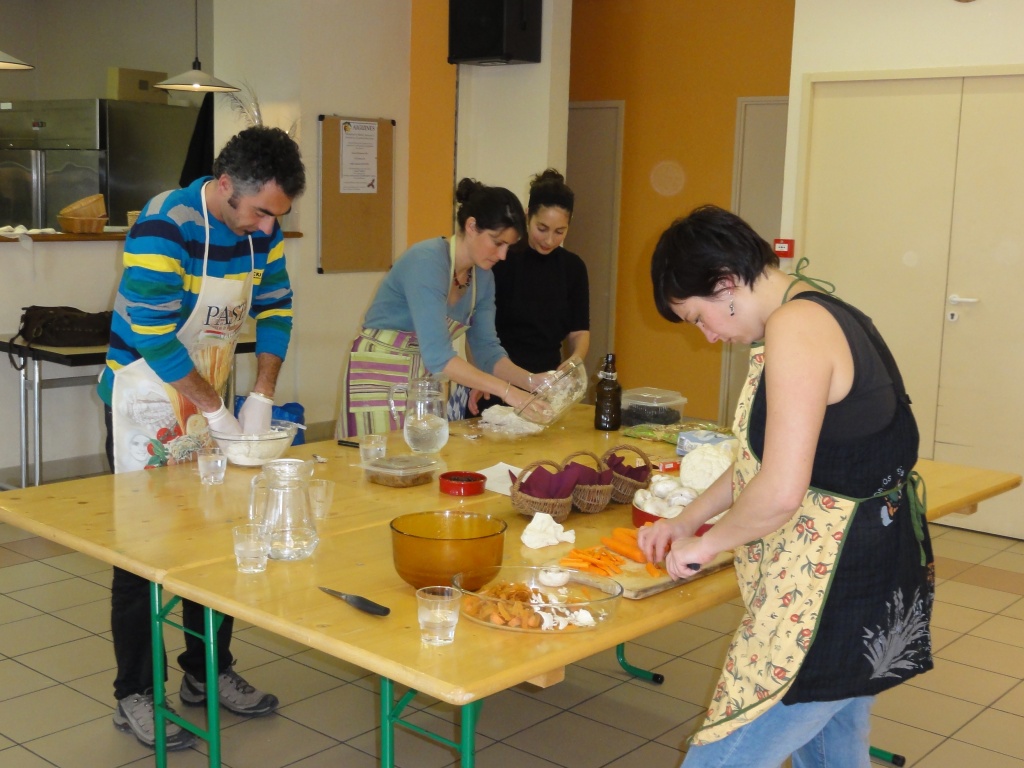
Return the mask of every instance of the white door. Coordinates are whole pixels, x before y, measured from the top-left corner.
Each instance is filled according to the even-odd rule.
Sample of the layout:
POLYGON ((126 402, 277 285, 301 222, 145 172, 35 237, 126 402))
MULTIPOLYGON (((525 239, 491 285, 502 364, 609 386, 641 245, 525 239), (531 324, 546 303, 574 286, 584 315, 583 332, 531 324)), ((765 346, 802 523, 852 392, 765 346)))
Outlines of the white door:
MULTIPOLYGON (((803 192, 803 251, 812 259, 809 273, 836 282, 838 295, 865 310, 881 330, 901 367, 921 431, 921 457, 1022 472, 1024 455, 1017 446, 1023 418, 1012 387, 1024 372, 1023 323, 1015 315, 1014 293, 1019 292, 1024 226, 1017 222, 1024 207, 1024 157, 1015 128, 1024 114, 1024 98, 1011 94, 1024 78, 932 78, 814 83, 803 192), (947 298, 954 293, 980 302, 951 306, 947 298), (950 320, 947 311, 958 311, 957 320, 950 320)), ((942 521, 1024 539, 1024 521, 1009 511, 1021 504, 1020 490, 981 504, 977 515, 942 521), (1001 505, 1008 514, 988 511, 1001 505)))
POLYGON ((836 284, 838 296, 868 313, 882 333, 900 366, 921 432, 920 455, 932 459, 940 359, 962 81, 958 78, 838 82, 814 84, 805 202, 805 234, 795 251, 810 258, 809 275, 822 277, 836 284))
POLYGON ((565 247, 580 256, 587 265, 590 290, 590 315, 591 333, 590 350, 584 363, 592 379, 604 354, 614 351, 615 303, 620 197, 622 137, 624 106, 622 102, 574 102, 569 105, 566 180, 575 195, 574 214, 565 247))
MULTIPOLYGON (((1019 393, 1024 377, 1024 319, 1019 311, 1024 275, 1024 151, 1020 146, 1019 126, 1024 125, 1024 77, 972 77, 965 80, 958 156, 946 306, 936 428, 935 459, 1024 473, 1024 408, 1019 393), (952 303, 948 297, 953 294, 976 303, 952 303)), ((942 523, 1024 539, 1024 492, 1018 489, 981 504, 976 514, 947 516, 942 523)))

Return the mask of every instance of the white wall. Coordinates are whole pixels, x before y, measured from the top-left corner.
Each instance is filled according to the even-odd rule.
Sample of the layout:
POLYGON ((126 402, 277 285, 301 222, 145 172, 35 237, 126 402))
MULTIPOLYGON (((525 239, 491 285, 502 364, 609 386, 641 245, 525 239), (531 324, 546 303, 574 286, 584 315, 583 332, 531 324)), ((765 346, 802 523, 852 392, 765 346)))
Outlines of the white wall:
POLYGON ((506 187, 527 201, 529 177, 550 166, 565 172, 568 122, 569 74, 572 5, 570 0, 545 0, 543 6, 541 63, 500 66, 460 65, 459 82, 456 169, 457 178, 469 176, 489 185, 506 187))
MULTIPOLYGON (((18 241, 0 243, 0 262, 3 266, 3 279, 0 283, 0 332, 12 332, 17 329, 22 307, 29 305, 72 305, 88 311, 98 311, 112 307, 121 268, 122 242, 83 242, 72 244, 36 243, 23 247, 18 241)), ((44 460, 103 454, 104 431, 102 405, 92 385, 45 390, 42 397, 44 420, 44 460)), ((19 463, 19 374, 0 356, 0 467, 17 467, 19 463)), ((43 363, 44 378, 99 374, 99 366, 70 368, 43 363)), ((0 479, 9 482, 18 475, 14 470, 0 479)))
POLYGON ((784 237, 793 233, 804 81, 807 74, 831 72, 861 72, 1018 64, 1024 63, 1024 47, 1021 43, 1021 31, 1024 27, 1024 3, 1019 0, 979 0, 967 3, 945 0, 858 0, 854 3, 837 0, 796 0, 795 10, 785 175, 781 229, 784 237))
MULTIPOLYGON (((383 275, 379 273, 316 274, 318 223, 317 171, 319 114, 336 114, 350 117, 389 118, 396 120, 394 228, 395 244, 405 243, 408 199, 408 145, 411 0, 293 0, 285 4, 274 0, 214 0, 216 68, 219 78, 250 83, 262 102, 266 123, 287 129, 298 118, 297 137, 307 169, 307 190, 285 222, 286 229, 302 231, 303 238, 286 242, 286 254, 295 297, 295 321, 291 346, 278 388, 276 401, 296 400, 305 406, 307 422, 335 422, 343 353, 357 332, 364 312, 383 275)), ((217 117, 218 144, 245 126, 220 112, 217 117)), ((243 366, 239 376, 240 392, 252 379, 243 366)))

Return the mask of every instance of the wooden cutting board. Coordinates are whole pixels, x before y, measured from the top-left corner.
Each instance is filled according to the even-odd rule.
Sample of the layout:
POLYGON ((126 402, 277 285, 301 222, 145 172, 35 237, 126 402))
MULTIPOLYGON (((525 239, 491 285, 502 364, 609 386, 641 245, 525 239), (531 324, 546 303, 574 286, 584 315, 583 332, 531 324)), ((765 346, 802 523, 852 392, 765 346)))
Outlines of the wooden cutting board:
POLYGON ((733 560, 733 555, 731 551, 721 553, 710 563, 706 565, 696 574, 685 579, 676 580, 666 574, 656 578, 649 575, 643 565, 629 560, 622 565, 623 572, 612 577, 623 586, 623 597, 630 599, 640 599, 654 595, 730 566, 733 560))
MULTIPOLYGON (((676 580, 666 574, 656 577, 651 576, 643 565, 627 559, 621 566, 622 572, 611 577, 623 586, 622 596, 628 599, 641 599, 684 584, 729 566, 733 560, 732 551, 720 553, 716 559, 702 568, 700 572, 688 578, 676 580)), ((586 572, 581 572, 576 580, 585 583, 597 584, 596 576, 592 581, 586 572)), ((549 558, 535 564, 549 566, 557 566, 559 557, 553 559, 549 558)), ((565 554, 569 553, 567 546, 565 554)))

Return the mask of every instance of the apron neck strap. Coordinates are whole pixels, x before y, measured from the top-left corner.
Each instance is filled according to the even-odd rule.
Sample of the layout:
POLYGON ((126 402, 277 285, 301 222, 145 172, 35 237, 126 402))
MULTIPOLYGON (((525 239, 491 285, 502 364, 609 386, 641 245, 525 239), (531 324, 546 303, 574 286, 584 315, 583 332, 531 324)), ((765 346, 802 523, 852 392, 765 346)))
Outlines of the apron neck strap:
POLYGON ((787 301, 792 290, 798 282, 805 283, 827 294, 834 294, 836 289, 835 285, 831 282, 804 275, 802 270, 811 262, 805 257, 801 257, 797 263, 793 277, 794 278, 786 290, 783 297, 783 304, 787 301))
MULTIPOLYGON (((210 225, 205 191, 207 187, 213 180, 204 183, 200 191, 201 205, 204 222, 204 234, 205 238, 203 260, 203 273, 202 277, 205 279, 207 275, 207 266, 210 241, 210 225)), ((254 246, 251 235, 247 235, 248 242, 250 247, 250 274, 255 270, 254 246)))
MULTIPOLYGON (((475 308, 476 293, 477 289, 476 270, 475 265, 471 265, 470 269, 473 273, 470 279, 471 304, 467 322, 471 318, 475 308)), ((449 288, 454 281, 455 271, 455 251, 457 234, 453 234, 450 240, 450 248, 449 246, 450 260, 449 288)))

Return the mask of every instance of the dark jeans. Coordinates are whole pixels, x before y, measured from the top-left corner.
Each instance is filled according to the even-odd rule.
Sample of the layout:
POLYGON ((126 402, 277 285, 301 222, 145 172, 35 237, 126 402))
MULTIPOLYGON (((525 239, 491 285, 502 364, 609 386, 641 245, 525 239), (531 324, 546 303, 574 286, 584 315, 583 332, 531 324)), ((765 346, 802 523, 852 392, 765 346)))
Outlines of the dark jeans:
MULTIPOLYGON (((111 605, 111 625, 117 669, 117 675, 114 684, 115 698, 120 699, 133 694, 149 691, 153 686, 153 656, 151 638, 150 581, 115 566, 113 570, 111 605)), ((202 640, 185 632, 185 650, 178 657, 179 664, 184 671, 205 683, 205 647, 202 640)), ((218 671, 223 673, 233 662, 230 646, 234 618, 225 615, 217 635, 218 671)), ((182 624, 188 629, 203 634, 203 605, 182 599, 182 624)), ((107 435, 105 448, 109 463, 113 468, 113 436, 111 407, 107 406, 105 412, 107 435)), ((165 653, 164 660, 164 680, 167 678, 165 653)))

